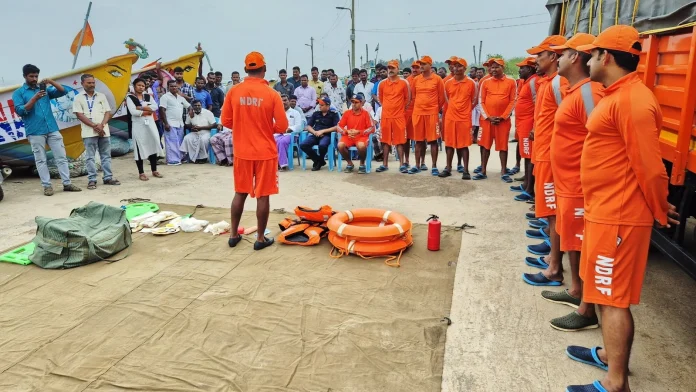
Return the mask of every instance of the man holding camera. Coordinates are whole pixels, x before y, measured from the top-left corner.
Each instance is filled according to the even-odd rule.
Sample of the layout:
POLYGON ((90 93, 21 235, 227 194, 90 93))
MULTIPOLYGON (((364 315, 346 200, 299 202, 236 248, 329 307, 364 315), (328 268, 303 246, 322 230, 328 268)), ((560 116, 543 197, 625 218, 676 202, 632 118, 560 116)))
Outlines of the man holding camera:
POLYGON ((50 100, 64 96, 68 91, 66 87, 61 85, 50 79, 44 79, 39 84, 39 68, 32 64, 28 64, 23 67, 23 75, 25 79, 25 83, 13 93, 13 97, 16 113, 22 117, 27 137, 33 152, 38 173, 46 196, 52 196, 54 192, 51 185, 45 147, 47 143, 50 148, 63 183, 63 190, 69 192, 78 192, 82 190, 71 183, 65 147, 56 121, 53 115, 50 100))

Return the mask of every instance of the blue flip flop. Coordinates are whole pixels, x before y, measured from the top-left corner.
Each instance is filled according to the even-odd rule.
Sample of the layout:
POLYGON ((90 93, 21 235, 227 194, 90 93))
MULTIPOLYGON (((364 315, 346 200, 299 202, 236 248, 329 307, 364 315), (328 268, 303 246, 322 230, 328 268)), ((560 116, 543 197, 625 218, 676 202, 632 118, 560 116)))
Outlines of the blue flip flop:
POLYGON ((520 172, 520 168, 518 167, 513 167, 513 169, 509 170, 510 174, 512 174, 512 175, 516 174, 520 172))
POLYGON ((529 212, 525 214, 525 218, 528 220, 536 220, 536 216, 534 212, 529 212))
POLYGON ((566 350, 568 357, 575 361, 599 368, 605 371, 608 371, 608 365, 601 361, 596 352, 602 347, 597 346, 590 348, 579 346, 568 346, 566 350))
POLYGON ((544 228, 539 228, 541 229, 533 230, 527 230, 526 229, 525 234, 527 238, 537 239, 541 239, 542 240, 548 238, 540 231, 544 228))
POLYGON ((550 242, 547 238, 546 240, 540 244, 532 245, 527 246, 527 251, 531 253, 540 256, 544 256, 549 255, 551 249, 550 242))
POLYGON ((545 223, 540 221, 541 220, 535 219, 537 220, 532 220, 528 221, 528 225, 533 228, 536 229, 549 226, 545 223))
POLYGON ((388 169, 390 168, 383 166, 385 165, 380 165, 376 170, 376 172, 382 172, 390 170, 388 169))
POLYGON ((439 168, 432 168, 431 171, 431 175, 434 176, 438 176, 440 173, 438 169, 439 168))
POLYGON ((487 179, 487 175, 485 175, 481 173, 478 173, 472 177, 472 180, 482 180, 487 179))
POLYGON ((510 191, 517 192, 524 192, 524 187, 523 189, 522 185, 517 185, 513 186, 510 186, 510 191))
POLYGON ((501 180, 506 183, 512 183, 513 181, 510 177, 510 176, 506 174, 501 176, 501 180))
POLYGON ((520 194, 514 197, 514 200, 517 201, 524 201, 524 202, 528 201, 533 200, 533 198, 530 194, 523 190, 522 190, 520 194))
POLYGON ((408 172, 410 174, 416 174, 420 172, 420 170, 416 167, 415 166, 411 168, 408 172))
POLYGON ((479 166, 477 167, 472 171, 476 174, 480 173, 482 170, 482 166, 479 166))
POLYGON ((549 223, 547 218, 539 218, 538 220, 543 223, 543 224, 548 225, 548 223, 549 223))
POLYGON ((408 167, 406 165, 402 165, 399 170, 401 174, 402 173, 407 174, 408 172, 408 167))
POLYGON ((561 286, 563 281, 553 281, 545 277, 542 272, 534 274, 524 273, 522 276, 523 281, 528 284, 535 286, 561 286))
POLYGON ((601 384, 599 380, 595 380, 592 384, 584 385, 572 385, 567 387, 566 392, 608 392, 601 384))
POLYGON ((462 173, 464 172, 464 167, 462 165, 458 165, 457 168, 457 172, 462 173))
POLYGON ((542 269, 544 269, 548 268, 548 263, 544 262, 543 257, 526 257, 525 260, 525 264, 531 267, 542 269))

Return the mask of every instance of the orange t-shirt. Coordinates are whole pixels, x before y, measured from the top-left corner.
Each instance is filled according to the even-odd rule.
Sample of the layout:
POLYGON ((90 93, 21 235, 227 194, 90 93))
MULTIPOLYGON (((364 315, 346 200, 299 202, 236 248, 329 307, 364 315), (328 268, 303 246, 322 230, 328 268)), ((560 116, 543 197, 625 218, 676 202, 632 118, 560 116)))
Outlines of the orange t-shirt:
POLYGON ((593 109, 604 95, 604 88, 600 83, 592 82, 587 78, 568 89, 568 94, 559 106, 555 116, 555 124, 550 149, 550 156, 556 193, 563 197, 584 197, 580 179, 580 164, 583 147, 587 134, 586 122, 588 118, 587 111, 593 109), (593 104, 587 109, 584 94, 590 94, 587 98, 592 100, 593 104))
POLYGON ((484 119, 491 117, 502 117, 506 119, 510 117, 513 109, 515 105, 517 88, 515 80, 505 76, 499 79, 492 77, 481 82, 479 90, 479 100, 481 104, 481 113, 484 119))
MULTIPOLYGON (((406 109, 406 117, 411 117, 412 113, 413 115, 415 100, 415 96, 411 95, 411 100, 408 107, 406 109)), ((414 83, 415 76, 412 73, 410 76, 405 79, 408 83, 409 88, 412 92, 412 87, 414 83)))
POLYGON ((392 81, 388 78, 379 83, 378 90, 378 96, 382 106, 382 119, 402 118, 406 115, 405 106, 408 101, 410 92, 409 85, 407 81, 401 78, 397 79, 396 81, 392 81))
POLYGON ((244 81, 233 88, 227 94, 223 106, 220 120, 224 127, 232 129, 234 156, 241 159, 250 160, 265 160, 277 158, 277 148, 273 133, 285 133, 288 128, 288 122, 283 104, 279 94, 268 86, 267 80, 247 76, 244 81))
MULTIPOLYGON (((558 106, 553 86, 553 79, 557 76, 557 72, 548 76, 547 81, 542 92, 538 94, 535 112, 534 137, 534 153, 536 162, 550 162, 550 147, 554 126, 554 118, 558 106)), ((569 83, 566 78, 559 76, 560 80, 560 89, 561 97, 565 97, 569 83)))
POLYGON ((448 110, 445 115, 445 120, 471 122, 472 111, 476 98, 476 83, 466 75, 461 81, 457 81, 454 77, 445 83, 445 96, 448 103, 448 110))
POLYGON ((441 78, 437 74, 433 73, 426 79, 422 74, 414 78, 411 88, 414 101, 414 115, 437 115, 445 102, 444 95, 444 84, 441 78))
POLYGON ((538 88, 537 77, 538 76, 534 75, 522 82, 519 88, 515 108, 515 119, 516 127, 519 128, 524 124, 529 127, 529 131, 533 127, 535 104, 535 95, 532 90, 532 84, 534 84, 535 88, 538 88))
POLYGON ((587 123, 588 135, 585 141, 581 161, 581 182, 585 199, 585 219, 590 222, 615 225, 642 226, 652 226, 656 220, 665 225, 667 221, 668 178, 661 156, 659 136, 662 125, 662 114, 656 98, 647 86, 643 84, 635 71, 623 77, 605 89, 605 96, 590 115, 587 123))
POLYGON ((370 114, 366 110, 362 109, 357 115, 352 109, 344 112, 338 125, 345 130, 353 130, 364 131, 373 126, 370 114))

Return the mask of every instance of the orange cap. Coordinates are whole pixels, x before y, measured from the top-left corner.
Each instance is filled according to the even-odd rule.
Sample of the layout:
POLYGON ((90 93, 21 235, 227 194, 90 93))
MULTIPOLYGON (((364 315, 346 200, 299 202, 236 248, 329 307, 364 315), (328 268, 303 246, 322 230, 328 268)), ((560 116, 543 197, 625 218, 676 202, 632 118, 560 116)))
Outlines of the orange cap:
POLYGON ((248 70, 255 70, 261 68, 266 65, 264 57, 261 53, 257 52, 252 52, 247 54, 245 58, 245 68, 248 70))
POLYGON ((487 61, 482 64, 485 67, 489 67, 491 63, 494 59, 493 58, 489 58, 487 61))
POLYGON ((535 46, 527 50, 528 53, 532 55, 536 55, 541 53, 545 51, 553 51, 550 46, 557 46, 562 45, 566 43, 566 38, 560 35, 553 35, 546 38, 537 46, 535 46))
POLYGON ((468 65, 467 61, 463 58, 458 58, 455 62, 461 65, 466 68, 468 65))
POLYGON ((589 52, 595 48, 599 48, 613 50, 630 53, 635 55, 639 55, 640 51, 633 48, 634 43, 639 42, 639 32, 633 27, 625 25, 615 25, 608 28, 598 35, 592 43, 579 46, 577 50, 585 52, 589 52))
POLYGON ((499 58, 491 58, 493 59, 489 59, 489 66, 495 63, 503 67, 505 66, 505 63, 503 59, 499 58))
POLYGON ((411 68, 415 67, 420 68, 420 62, 419 64, 418 60, 416 60, 411 64, 411 68))
POLYGON ((455 62, 457 62, 459 58, 456 56, 452 56, 447 60, 444 62, 448 64, 450 63, 455 62))
POLYGON ((387 65, 388 68, 392 68, 399 69, 399 62, 396 60, 392 60, 388 62, 387 65))
POLYGON ((535 67, 536 63, 536 59, 533 57, 526 57, 522 62, 518 63, 516 63, 516 66, 520 67, 525 66, 535 67))
POLYGON ((565 44, 559 45, 553 45, 550 47, 554 52, 560 53, 567 49, 578 50, 578 47, 585 45, 592 44, 596 38, 594 35, 586 33, 578 33, 570 38, 565 44))
POLYGON ((431 57, 429 56, 424 56, 417 62, 424 64, 432 65, 433 62, 431 57))

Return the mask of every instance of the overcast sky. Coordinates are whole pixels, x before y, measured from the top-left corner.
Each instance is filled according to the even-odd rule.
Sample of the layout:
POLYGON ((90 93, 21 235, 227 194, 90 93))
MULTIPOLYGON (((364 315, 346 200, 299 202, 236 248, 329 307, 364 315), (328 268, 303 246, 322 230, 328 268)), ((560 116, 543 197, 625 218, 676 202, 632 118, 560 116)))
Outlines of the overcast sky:
MULTIPOLYGON (((246 53, 255 50, 264 54, 270 74, 285 66, 285 49, 289 49, 288 66, 299 65, 307 74, 311 65, 310 36, 315 38, 314 63, 320 68, 334 68, 341 76, 349 73, 348 51, 350 47, 350 12, 335 10, 336 6, 350 6, 350 0, 258 0, 254 1, 218 0, 94 0, 89 20, 96 40, 91 55, 88 47, 81 51, 77 67, 84 66, 127 52, 122 42, 129 38, 145 45, 151 58, 137 63, 136 68, 160 57, 165 61, 193 52, 198 41, 208 53, 215 70, 223 71, 226 80, 233 70, 243 71, 243 60, 246 53)), ((365 44, 369 45, 370 60, 375 56, 374 49, 379 42, 379 59, 407 58, 415 55, 413 44, 415 39, 420 56, 427 54, 440 61, 454 54, 473 62, 473 46, 483 39, 483 54, 498 53, 509 57, 525 55, 525 49, 538 43, 547 35, 549 17, 543 2, 514 0, 472 1, 383 0, 376 2, 356 0, 356 64, 365 53, 365 44), (443 30, 469 30, 430 33, 443 30)), ((27 63, 33 63, 41 69, 43 77, 69 70, 72 64, 70 44, 81 28, 89 0, 35 0, 31 1, 1 0, 11 2, 13 6, 3 6, 4 54, 0 63, 0 84, 7 85, 22 82, 21 67, 27 63)))

